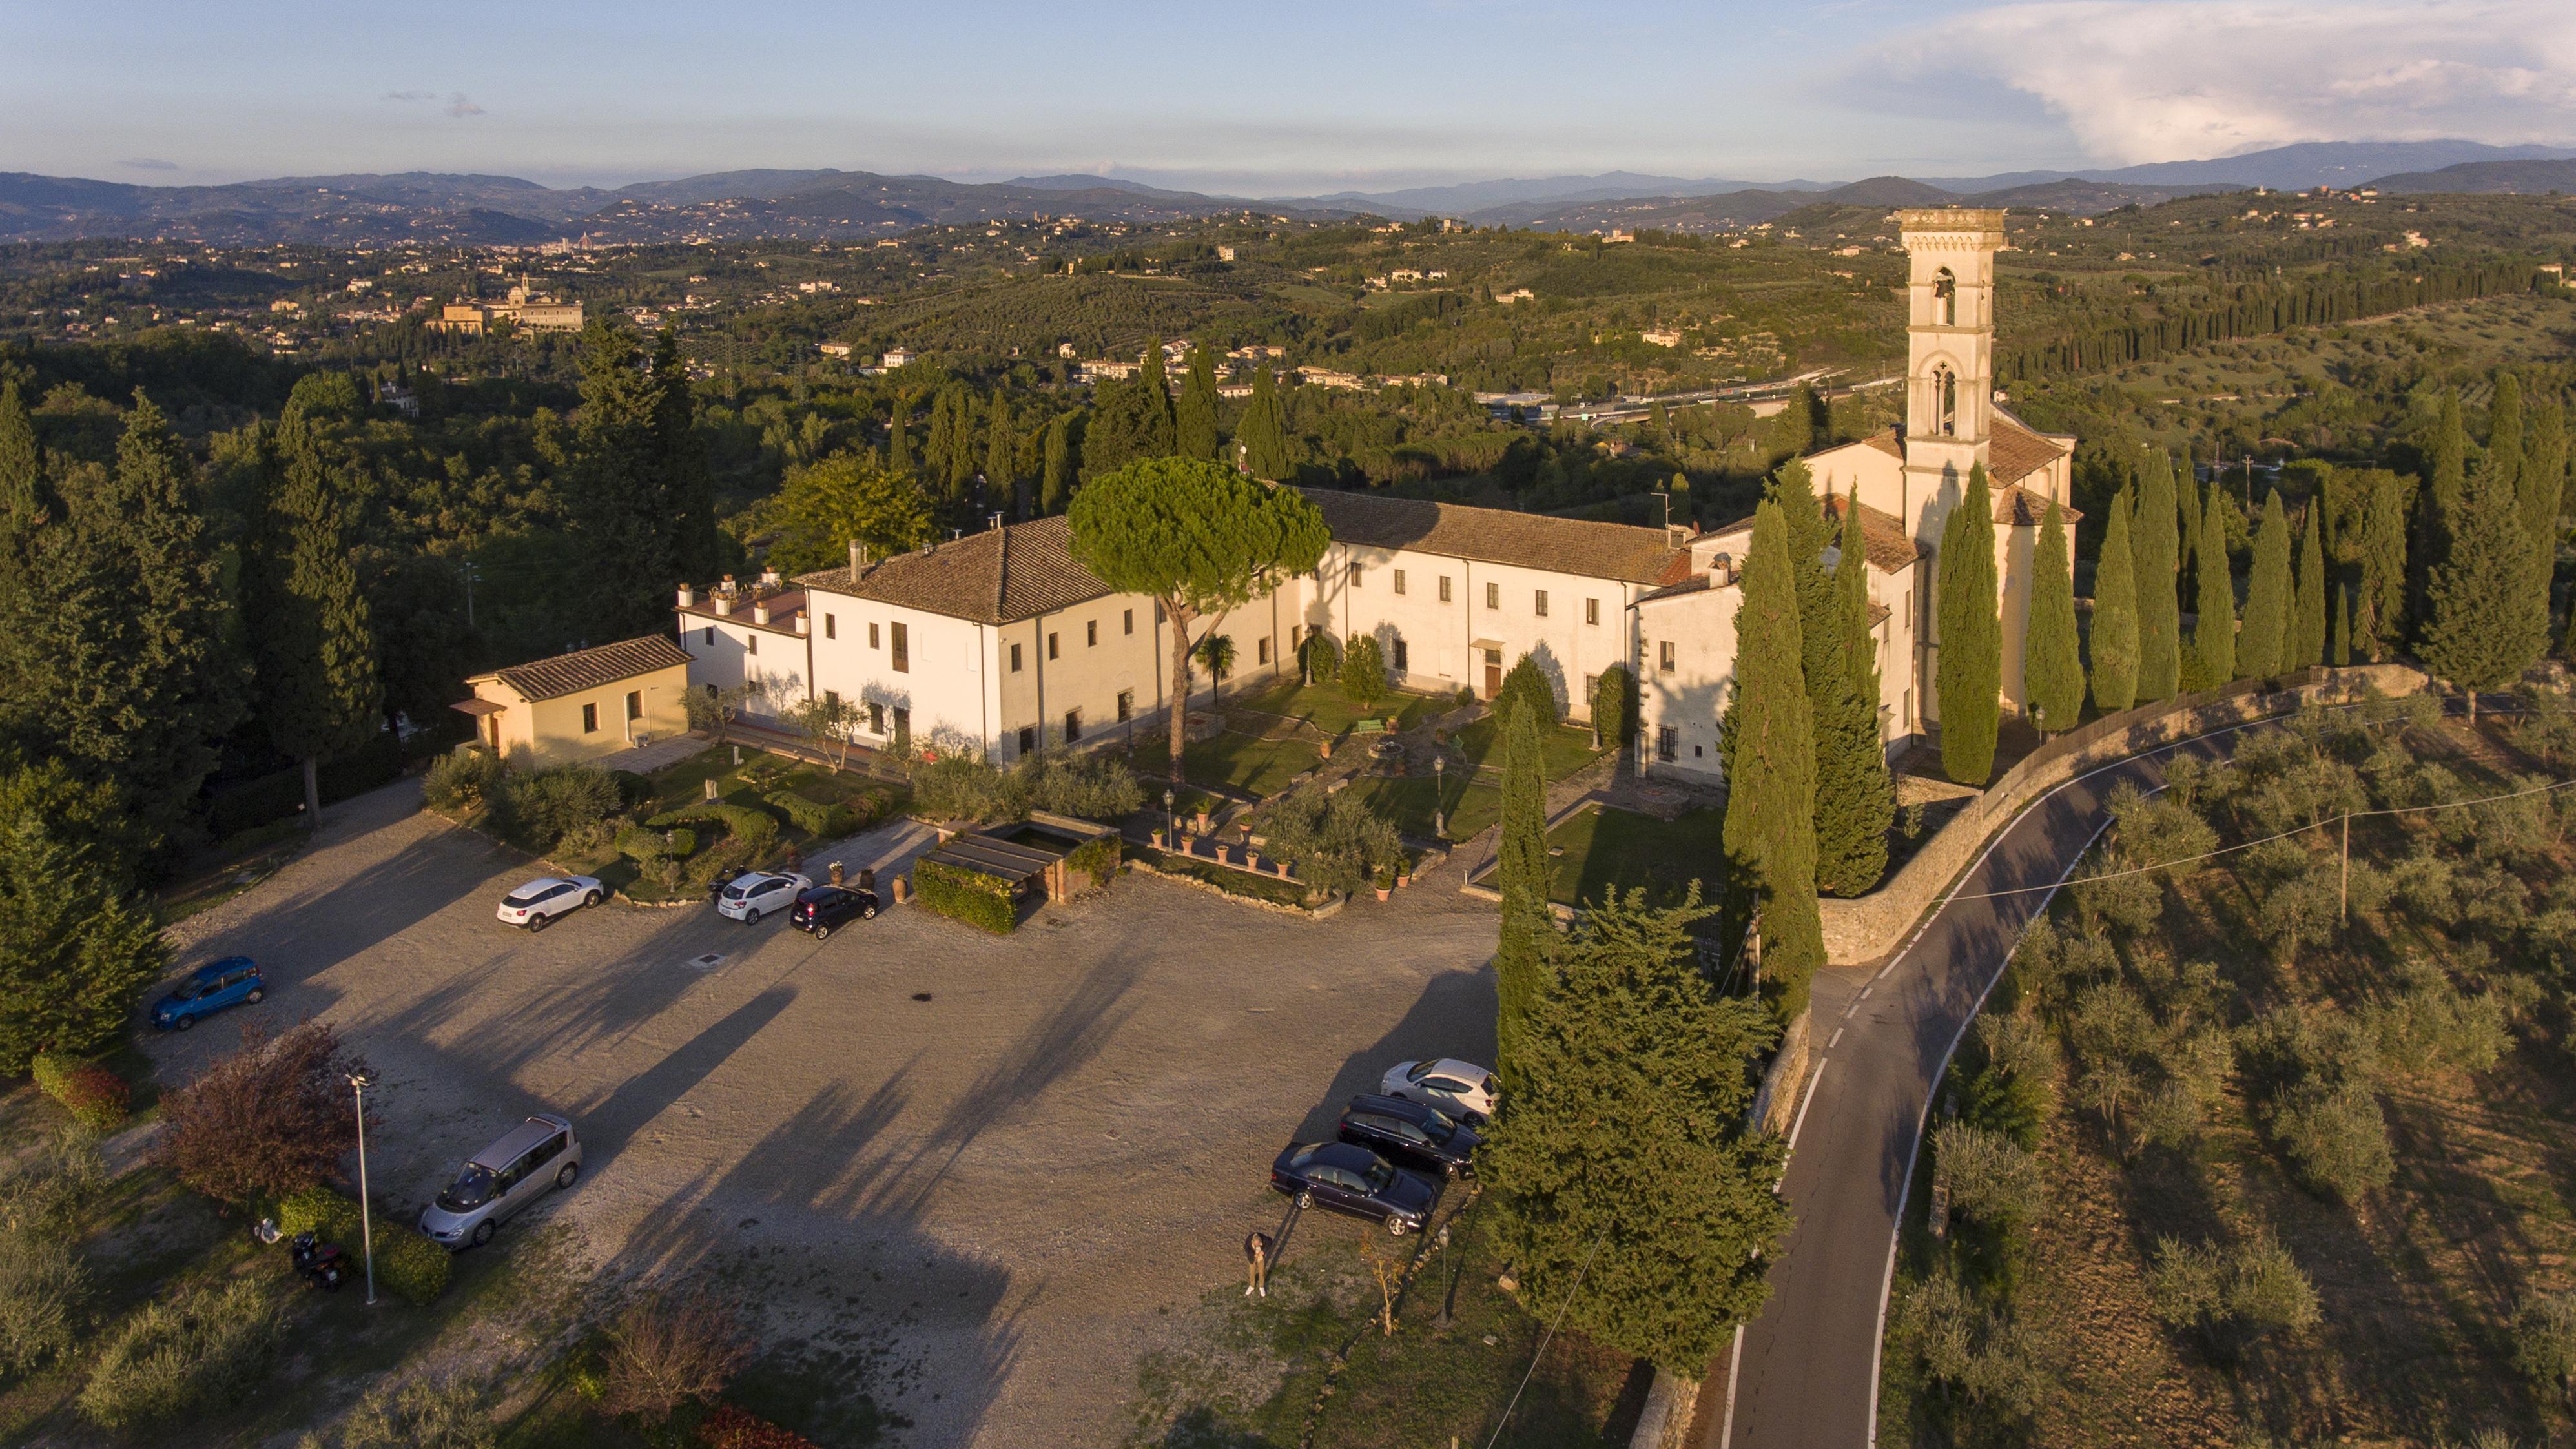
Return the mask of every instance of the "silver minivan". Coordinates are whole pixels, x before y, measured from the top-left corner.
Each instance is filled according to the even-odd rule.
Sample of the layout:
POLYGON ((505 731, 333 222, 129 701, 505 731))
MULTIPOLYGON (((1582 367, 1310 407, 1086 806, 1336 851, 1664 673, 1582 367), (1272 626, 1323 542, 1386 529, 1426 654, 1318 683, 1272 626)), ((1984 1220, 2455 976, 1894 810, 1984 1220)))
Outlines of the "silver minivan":
POLYGON ((488 1243, 501 1220, 523 1209, 550 1188, 569 1189, 579 1176, 583 1151, 568 1119, 551 1113, 534 1115, 467 1160, 454 1181, 423 1212, 418 1225, 423 1233, 452 1250, 488 1243))

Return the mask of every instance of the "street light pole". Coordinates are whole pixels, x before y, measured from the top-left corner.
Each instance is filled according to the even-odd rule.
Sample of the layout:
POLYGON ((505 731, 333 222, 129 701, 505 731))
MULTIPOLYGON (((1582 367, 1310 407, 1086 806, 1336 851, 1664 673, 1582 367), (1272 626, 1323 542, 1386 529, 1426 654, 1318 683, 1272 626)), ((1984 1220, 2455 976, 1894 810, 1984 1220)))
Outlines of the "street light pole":
POLYGON ((1435 836, 1445 841, 1445 755, 1435 754, 1434 762, 1435 780, 1435 836))
POLYGON ((367 1285, 366 1305, 372 1306, 377 1302, 372 1259, 371 1207, 369 1202, 364 1127, 363 1092, 371 1080, 361 1072, 348 1077, 355 1097, 360 1181, 360 1197, 362 1220, 362 1239, 367 1285))
POLYGON ((1167 826, 1166 841, 1178 846, 1177 827, 1175 809, 1175 793, 1167 788, 1163 793, 1163 802, 1166 806, 1167 818, 1167 826))

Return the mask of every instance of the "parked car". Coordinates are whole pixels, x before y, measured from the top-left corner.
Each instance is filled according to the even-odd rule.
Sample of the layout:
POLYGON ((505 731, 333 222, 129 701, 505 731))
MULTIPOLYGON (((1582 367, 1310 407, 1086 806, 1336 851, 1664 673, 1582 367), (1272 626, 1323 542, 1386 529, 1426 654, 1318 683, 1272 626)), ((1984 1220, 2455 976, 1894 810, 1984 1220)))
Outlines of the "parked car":
POLYGON ((257 1003, 265 997, 264 980, 254 959, 244 956, 227 957, 198 968, 175 989, 159 999, 151 1009, 151 1019, 157 1029, 184 1031, 191 1029, 199 1018, 235 1005, 257 1003))
POLYGON ((1425 1103, 1478 1127, 1493 1116, 1498 1098, 1498 1084, 1489 1070, 1458 1059, 1401 1062, 1387 1071, 1382 1082, 1383 1094, 1425 1103))
POLYGON ((1438 1109, 1427 1104, 1389 1096, 1363 1095, 1352 1098, 1337 1125, 1338 1140, 1377 1151, 1402 1165, 1455 1178, 1473 1175, 1473 1155, 1481 1136, 1438 1109))
POLYGON ((722 889, 716 902, 719 915, 753 925, 764 916, 791 908, 802 894, 812 887, 812 881, 804 875, 752 872, 737 878, 722 889))
POLYGON ((481 1246, 490 1240, 501 1220, 523 1209, 549 1189, 569 1189, 580 1175, 582 1148, 568 1119, 550 1113, 532 1116, 468 1159, 453 1182, 424 1209, 419 1221, 420 1231, 450 1249, 481 1246))
POLYGON ((854 919, 872 919, 880 909, 879 899, 872 890, 824 885, 807 889, 796 896, 789 923, 819 941, 828 937, 837 926, 854 919))
POLYGON ((583 876, 561 878, 546 877, 533 880, 516 889, 500 903, 496 916, 504 923, 521 926, 531 931, 542 930, 553 918, 584 906, 596 905, 604 898, 605 890, 599 879, 583 876))
POLYGON ((1293 1197, 1300 1206, 1322 1205, 1355 1215, 1382 1219, 1391 1234, 1398 1236, 1424 1227, 1439 1197, 1440 1189, 1436 1181, 1397 1167, 1366 1147, 1337 1143, 1290 1144, 1275 1160, 1271 1176, 1274 1188, 1293 1197))

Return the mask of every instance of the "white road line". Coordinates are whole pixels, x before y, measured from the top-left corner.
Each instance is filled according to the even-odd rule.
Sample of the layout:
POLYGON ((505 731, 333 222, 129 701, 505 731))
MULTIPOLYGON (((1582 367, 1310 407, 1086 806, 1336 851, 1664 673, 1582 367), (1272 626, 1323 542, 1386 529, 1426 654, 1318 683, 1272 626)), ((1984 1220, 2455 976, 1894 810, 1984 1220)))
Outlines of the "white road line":
POLYGON ((1838 1026, 1835 1032, 1828 1042, 1827 1048, 1828 1052, 1838 1045, 1847 1027, 1843 1026, 1838 1026))
POLYGON ((1865 987, 1856 1000, 1865 1001, 1874 991, 1874 987, 1875 983, 1865 987))
POLYGON ((1820 1059, 1811 1078, 1787 1143, 1787 1152, 1793 1154, 1808 1111, 1812 1107, 1825 1070, 1830 1061, 1829 1057, 1820 1059))
POLYGON ((1735 1331, 1729 1366, 1729 1381, 1722 1423, 1719 1449, 1731 1449, 1732 1417, 1740 1381, 1740 1363, 1746 1325, 1740 1321, 1735 1331))

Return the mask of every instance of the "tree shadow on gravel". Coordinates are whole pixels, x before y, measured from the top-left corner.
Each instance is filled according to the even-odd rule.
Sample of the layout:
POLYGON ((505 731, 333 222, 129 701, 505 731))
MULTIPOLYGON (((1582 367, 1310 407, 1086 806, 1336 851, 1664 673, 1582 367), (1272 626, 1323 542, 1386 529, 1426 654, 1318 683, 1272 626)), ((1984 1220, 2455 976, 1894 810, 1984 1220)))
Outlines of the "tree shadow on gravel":
POLYGON ((1490 1066, 1494 1055, 1496 998, 1491 965, 1471 970, 1457 968, 1432 978, 1402 1018, 1373 1044, 1350 1055, 1335 1073, 1323 1097, 1306 1114, 1295 1129, 1295 1140, 1307 1142, 1329 1139, 1350 1097, 1379 1091, 1386 1070, 1401 1061, 1452 1057, 1490 1066))

